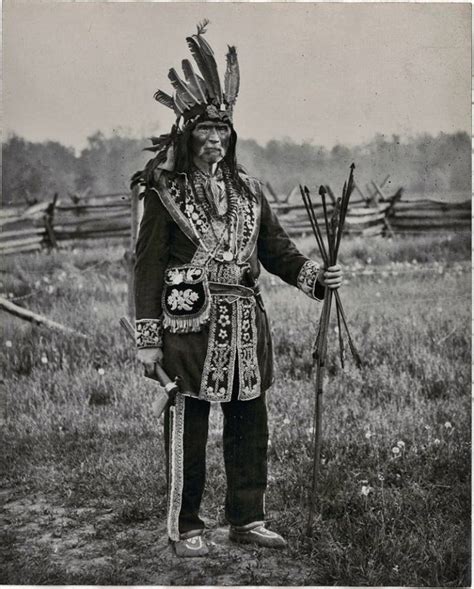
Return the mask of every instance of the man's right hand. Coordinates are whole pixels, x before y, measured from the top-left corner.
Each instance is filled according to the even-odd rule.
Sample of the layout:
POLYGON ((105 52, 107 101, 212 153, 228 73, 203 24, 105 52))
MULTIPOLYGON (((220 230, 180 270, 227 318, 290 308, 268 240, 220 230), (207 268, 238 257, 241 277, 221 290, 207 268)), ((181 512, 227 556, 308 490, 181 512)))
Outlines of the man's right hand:
POLYGON ((144 365, 146 373, 150 374, 154 373, 154 365, 157 363, 162 365, 163 359, 163 352, 162 348, 145 348, 137 350, 137 359, 144 365))

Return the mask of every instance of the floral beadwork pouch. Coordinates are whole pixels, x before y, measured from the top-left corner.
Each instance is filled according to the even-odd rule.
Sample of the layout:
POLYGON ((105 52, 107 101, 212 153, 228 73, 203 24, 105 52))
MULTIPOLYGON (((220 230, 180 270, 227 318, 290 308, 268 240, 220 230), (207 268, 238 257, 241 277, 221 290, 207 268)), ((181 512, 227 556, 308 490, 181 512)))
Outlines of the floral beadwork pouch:
POLYGON ((163 327, 174 333, 184 333, 200 331, 203 325, 209 321, 210 309, 210 291, 205 268, 191 265, 169 267, 165 272, 164 287, 162 296, 163 318, 163 327))

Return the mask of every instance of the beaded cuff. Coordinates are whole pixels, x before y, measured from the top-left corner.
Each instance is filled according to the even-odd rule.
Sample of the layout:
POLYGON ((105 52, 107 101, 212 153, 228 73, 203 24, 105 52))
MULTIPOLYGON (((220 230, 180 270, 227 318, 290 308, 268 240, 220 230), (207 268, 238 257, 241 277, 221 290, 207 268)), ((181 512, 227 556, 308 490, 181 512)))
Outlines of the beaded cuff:
POLYGON ((163 343, 163 332, 162 319, 141 319, 136 321, 136 344, 138 349, 162 347, 163 343))
POLYGON ((324 297, 324 288, 317 280, 320 267, 317 263, 309 259, 302 267, 297 278, 297 287, 309 297, 316 300, 322 300, 324 297))

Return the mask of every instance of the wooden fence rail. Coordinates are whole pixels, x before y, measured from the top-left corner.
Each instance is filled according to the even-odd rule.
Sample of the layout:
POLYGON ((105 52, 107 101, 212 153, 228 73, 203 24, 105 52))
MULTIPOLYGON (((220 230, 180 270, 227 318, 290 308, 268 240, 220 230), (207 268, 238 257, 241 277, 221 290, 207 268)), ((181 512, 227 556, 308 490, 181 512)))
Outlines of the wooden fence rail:
MULTIPOLYGON (((86 240, 111 238, 124 240, 131 237, 136 228, 140 214, 137 207, 132 205, 139 196, 125 193, 102 195, 89 195, 76 200, 72 197, 67 201, 58 200, 57 196, 50 202, 39 203, 24 209, 11 207, 0 210, 0 253, 5 255, 23 252, 30 252, 50 247, 63 247, 86 240)), ((401 190, 389 198, 382 191, 386 179, 379 185, 373 182, 373 190, 367 198, 359 188, 354 194, 346 219, 346 230, 348 234, 368 236, 385 234, 435 231, 439 232, 456 231, 469 231, 471 226, 471 202, 443 203, 430 200, 401 200, 401 190)), ((305 209, 295 189, 285 197, 276 195, 268 190, 267 195, 282 224, 291 236, 303 235, 311 231, 305 209)), ((317 218, 323 219, 321 204, 315 204, 317 218)))

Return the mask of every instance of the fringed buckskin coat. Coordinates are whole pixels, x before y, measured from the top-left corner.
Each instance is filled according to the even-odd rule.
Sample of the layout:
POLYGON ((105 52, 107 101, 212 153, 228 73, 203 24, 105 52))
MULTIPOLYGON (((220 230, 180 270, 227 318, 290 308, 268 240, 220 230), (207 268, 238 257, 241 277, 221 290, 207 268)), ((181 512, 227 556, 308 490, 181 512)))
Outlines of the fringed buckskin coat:
POLYGON ((267 201, 259 181, 239 171, 240 181, 232 184, 233 196, 238 202, 237 213, 232 232, 228 232, 229 219, 214 214, 194 189, 189 175, 163 172, 153 186, 148 186, 144 194, 144 211, 136 247, 135 286, 137 348, 162 347, 164 356, 163 367, 171 378, 178 377, 182 394, 195 396, 208 401, 223 402, 231 400, 233 387, 238 379, 240 400, 249 400, 257 397, 272 384, 273 378, 272 344, 268 320, 255 284, 260 272, 260 265, 289 284, 297 287, 313 299, 322 300, 325 289, 317 282, 318 264, 301 254, 282 227, 267 201), (231 235, 233 254, 228 254, 231 235))

